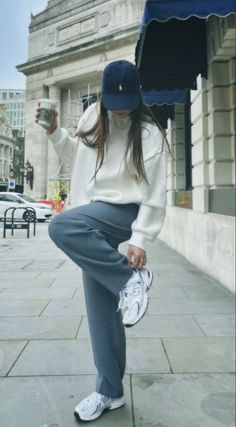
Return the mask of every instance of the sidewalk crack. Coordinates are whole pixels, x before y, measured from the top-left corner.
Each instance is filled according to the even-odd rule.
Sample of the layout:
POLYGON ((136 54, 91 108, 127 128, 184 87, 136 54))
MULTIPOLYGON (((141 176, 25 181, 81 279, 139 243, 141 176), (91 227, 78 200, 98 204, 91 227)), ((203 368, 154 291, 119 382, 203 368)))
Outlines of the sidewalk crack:
POLYGON ((207 337, 207 335, 201 326, 198 322, 197 319, 196 319, 194 314, 191 315, 191 316, 196 323, 199 328, 202 332, 204 337, 207 337))
POLYGON ((8 377, 10 373, 11 372, 15 365, 18 361, 20 357, 28 345, 30 341, 29 339, 24 346, 14 362, 6 374, 5 377, 8 377))
POLYGON ((42 317, 41 316, 48 306, 52 301, 51 299, 50 299, 42 310, 38 317, 42 317))
POLYGON ((163 339, 164 338, 159 339, 161 340, 161 342, 163 349, 164 352, 168 362, 170 370, 170 373, 174 374, 174 372, 171 365, 167 352, 167 351, 164 344, 163 339))
POLYGON ((75 336, 75 339, 78 339, 78 335, 80 328, 82 324, 82 322, 85 316, 82 315, 80 320, 77 332, 75 336))
POLYGON ((131 404, 131 411, 132 417, 133 427, 135 427, 135 421, 134 406, 133 391, 132 375, 132 374, 128 377, 130 377, 130 388, 131 404))

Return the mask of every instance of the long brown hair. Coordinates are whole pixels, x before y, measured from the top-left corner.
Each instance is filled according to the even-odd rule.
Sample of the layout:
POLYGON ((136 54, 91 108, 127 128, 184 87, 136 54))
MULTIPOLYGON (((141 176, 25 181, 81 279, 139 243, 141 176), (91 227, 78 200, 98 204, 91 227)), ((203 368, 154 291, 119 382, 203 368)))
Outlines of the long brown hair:
MULTIPOLYGON (((164 146, 165 141, 170 152, 170 148, 164 132, 151 110, 147 105, 141 102, 138 108, 130 112, 129 115, 131 120, 131 124, 128 133, 127 145, 124 157, 125 162, 130 151, 134 167, 136 171, 136 179, 140 180, 144 179, 148 185, 148 181, 144 165, 142 143, 142 135, 143 123, 148 123, 155 124, 160 130, 163 136, 162 151, 164 146)), ((96 181, 96 176, 103 164, 105 155, 105 148, 109 134, 109 121, 108 112, 105 108, 101 99, 100 104, 100 111, 96 122, 93 127, 86 131, 80 130, 76 134, 82 141, 85 145, 91 148, 98 148, 95 172, 93 177, 96 181)))

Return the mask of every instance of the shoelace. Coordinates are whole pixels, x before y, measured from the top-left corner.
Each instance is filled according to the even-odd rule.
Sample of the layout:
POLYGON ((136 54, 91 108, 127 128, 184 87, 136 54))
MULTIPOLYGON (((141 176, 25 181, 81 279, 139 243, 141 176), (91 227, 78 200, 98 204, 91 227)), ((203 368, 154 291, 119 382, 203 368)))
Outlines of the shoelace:
POLYGON ((101 402, 103 395, 100 394, 96 392, 94 392, 84 400, 86 401, 84 402, 88 403, 89 407, 91 407, 95 405, 96 406, 101 402))
POLYGON ((118 307, 117 311, 119 311, 121 309, 129 308, 130 304, 133 300, 133 297, 136 296, 140 295, 141 291, 140 289, 141 287, 141 283, 138 279, 134 280, 125 288, 121 294, 121 296, 118 307))

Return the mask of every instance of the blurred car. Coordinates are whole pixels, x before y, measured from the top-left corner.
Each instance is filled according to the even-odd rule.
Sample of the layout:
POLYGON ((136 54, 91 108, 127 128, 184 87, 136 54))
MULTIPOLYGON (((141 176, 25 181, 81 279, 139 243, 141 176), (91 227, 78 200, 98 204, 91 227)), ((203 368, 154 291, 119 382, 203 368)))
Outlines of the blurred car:
MULTIPOLYGON (((34 208, 36 213, 36 220, 39 222, 44 222, 52 217, 53 211, 51 207, 37 201, 24 194, 17 193, 13 192, 0 192, 0 220, 3 220, 5 210, 9 208, 14 207, 34 208)), ((18 219, 23 219, 26 221, 34 221, 34 214, 33 210, 25 211, 20 209, 15 211, 14 217, 18 219)), ((11 209, 7 214, 8 219, 13 214, 11 209)))

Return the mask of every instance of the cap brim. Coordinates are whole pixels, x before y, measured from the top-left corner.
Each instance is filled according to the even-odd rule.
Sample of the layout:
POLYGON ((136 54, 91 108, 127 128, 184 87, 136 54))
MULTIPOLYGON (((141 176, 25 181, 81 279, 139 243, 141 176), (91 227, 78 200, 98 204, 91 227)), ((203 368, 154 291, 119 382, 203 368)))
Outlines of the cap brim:
POLYGON ((110 111, 115 111, 132 110, 136 109, 140 105, 141 99, 141 98, 140 94, 113 95, 102 93, 102 101, 105 108, 110 111))

